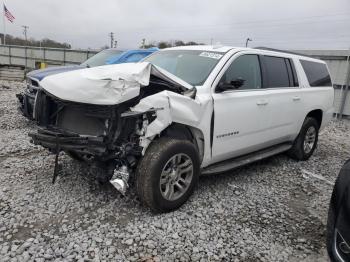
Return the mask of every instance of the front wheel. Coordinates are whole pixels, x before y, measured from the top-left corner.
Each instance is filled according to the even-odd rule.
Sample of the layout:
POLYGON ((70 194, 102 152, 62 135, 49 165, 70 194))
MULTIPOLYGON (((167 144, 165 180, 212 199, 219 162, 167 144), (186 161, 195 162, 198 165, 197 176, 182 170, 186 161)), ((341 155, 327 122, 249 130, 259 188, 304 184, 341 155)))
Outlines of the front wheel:
POLYGON ((310 158, 316 148, 318 140, 319 125, 315 118, 307 117, 304 122, 299 134, 294 142, 292 147, 288 152, 289 156, 297 160, 306 160, 310 158))
POLYGON ((141 201, 148 206, 155 212, 168 212, 176 209, 186 202, 193 192, 198 180, 200 169, 199 157, 195 146, 189 141, 164 137, 157 140, 152 143, 139 163, 136 173, 136 182, 137 192, 141 201))

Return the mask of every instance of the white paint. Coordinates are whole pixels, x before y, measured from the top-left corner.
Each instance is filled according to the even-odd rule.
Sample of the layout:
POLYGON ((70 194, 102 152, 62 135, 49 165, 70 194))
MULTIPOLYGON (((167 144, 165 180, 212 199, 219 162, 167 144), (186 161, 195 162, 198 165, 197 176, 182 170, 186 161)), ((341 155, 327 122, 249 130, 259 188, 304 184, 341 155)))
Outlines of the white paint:
MULTIPOLYGON (((131 111, 144 112, 150 109, 161 109, 156 111, 157 118, 146 127, 145 134, 141 138, 140 145, 146 150, 151 141, 172 123, 180 123, 201 131, 204 141, 204 150, 202 167, 227 159, 256 151, 283 142, 291 142, 297 137, 306 116, 311 110, 320 109, 323 113, 321 130, 326 126, 332 117, 334 92, 332 86, 326 87, 310 87, 299 59, 325 63, 319 60, 286 53, 245 48, 220 47, 214 51, 219 52, 223 55, 202 86, 196 86, 197 94, 194 99, 169 91, 164 91, 142 99, 131 111), (215 89, 229 65, 238 57, 246 54, 254 54, 275 56, 293 59, 300 86, 291 88, 271 88, 255 90, 229 90, 216 94, 215 89), (226 136, 224 135, 238 130, 238 134, 226 136), (211 145, 211 136, 213 122, 213 142, 211 145)), ((182 86, 187 89, 193 88, 189 84, 162 69, 154 67, 147 63, 117 65, 74 71, 45 78, 41 86, 52 94, 64 100, 97 104, 117 104, 137 96, 141 87, 148 88, 149 78, 151 74, 182 86)), ((177 47, 173 50, 201 50, 205 52, 214 52, 213 47, 197 46, 195 47, 177 47)))
MULTIPOLYGON (((211 73, 203 85, 196 87, 198 91, 195 100, 169 91, 165 91, 143 99, 133 110, 138 111, 145 111, 153 107, 156 108, 163 107, 164 110, 157 111, 157 121, 150 124, 150 128, 144 139, 151 140, 173 122, 187 125, 198 129, 203 133, 204 141, 204 151, 202 167, 234 157, 253 152, 283 142, 291 142, 297 137, 307 113, 315 109, 320 109, 324 112, 321 130, 326 126, 332 117, 333 109, 333 87, 310 87, 302 67, 299 58, 324 63, 323 61, 291 54, 245 48, 241 49, 222 47, 226 52, 211 73), (234 60, 244 54, 257 54, 277 56, 293 59, 300 86, 293 88, 271 88, 255 90, 231 90, 221 93, 216 93, 215 88, 225 71, 234 60), (211 136, 210 131, 213 111, 215 112, 214 122, 213 145, 210 144, 211 136), (238 135, 220 137, 220 135, 233 132, 239 131, 238 135), (264 106, 258 106, 261 100, 265 101, 264 106)), ((211 46, 207 50, 203 50, 203 46, 190 47, 194 50, 213 51, 211 46)), ((186 50, 186 47, 177 47, 176 50, 186 50)))
POLYGON ((192 86, 168 72, 147 62, 129 63, 112 65, 108 65, 66 72, 46 77, 39 83, 41 87, 54 96, 63 100, 100 105, 115 105, 131 99, 139 95, 140 88, 148 86, 151 74, 153 74, 163 79, 177 84, 187 89, 191 89, 192 86))

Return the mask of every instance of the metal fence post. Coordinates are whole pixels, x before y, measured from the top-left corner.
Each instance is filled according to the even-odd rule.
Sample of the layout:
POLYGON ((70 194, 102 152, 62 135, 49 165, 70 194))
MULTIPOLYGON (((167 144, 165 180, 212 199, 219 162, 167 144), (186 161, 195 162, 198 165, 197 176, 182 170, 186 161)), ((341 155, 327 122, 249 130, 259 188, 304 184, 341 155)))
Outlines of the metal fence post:
POLYGON ((63 52, 63 65, 66 65, 66 50, 64 47, 63 52))
POLYGON ((25 47, 25 70, 27 70, 27 61, 28 57, 27 52, 27 47, 25 47))
POLYGON ((11 52, 11 46, 10 45, 8 46, 9 50, 9 65, 12 65, 11 52))
POLYGON ((349 92, 350 72, 350 51, 349 49, 349 53, 347 57, 347 72, 345 82, 345 88, 343 90, 342 95, 342 99, 340 108, 339 113, 339 119, 342 119, 345 106, 347 98, 349 92))

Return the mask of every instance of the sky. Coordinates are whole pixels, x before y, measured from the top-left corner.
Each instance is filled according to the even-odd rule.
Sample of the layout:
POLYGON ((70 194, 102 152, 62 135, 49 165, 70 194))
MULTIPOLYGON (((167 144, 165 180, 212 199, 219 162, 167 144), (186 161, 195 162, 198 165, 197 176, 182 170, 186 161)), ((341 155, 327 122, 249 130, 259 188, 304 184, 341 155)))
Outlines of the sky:
POLYGON ((263 46, 285 49, 350 49, 350 0, 214 0, 150 0, 144 1, 136 0, 8 0, 4 3, 7 8, 16 18, 13 24, 6 22, 6 31, 10 34, 23 37, 23 25, 29 26, 28 36, 37 39, 47 38, 71 44, 73 48, 87 48, 98 49, 110 43, 109 33, 113 32, 118 43, 118 48, 136 48, 141 45, 142 39, 146 39, 146 44, 155 41, 171 41, 178 40, 238 46, 244 46, 247 38, 253 39, 249 43, 250 47, 263 46))

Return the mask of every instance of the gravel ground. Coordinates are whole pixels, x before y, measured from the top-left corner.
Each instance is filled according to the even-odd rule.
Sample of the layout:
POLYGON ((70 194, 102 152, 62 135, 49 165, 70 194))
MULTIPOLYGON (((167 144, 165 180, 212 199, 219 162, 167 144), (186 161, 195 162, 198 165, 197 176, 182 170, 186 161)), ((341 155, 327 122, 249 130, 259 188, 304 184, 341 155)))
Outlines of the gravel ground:
POLYGON ((350 153, 350 121, 335 121, 322 132, 316 152, 308 162, 295 162, 283 154, 222 175, 202 177, 193 196, 183 207, 172 213, 156 215, 140 205, 134 195, 122 198, 111 185, 99 185, 86 167, 72 160, 64 154, 59 158, 63 168, 55 185, 51 184, 55 157, 39 147, 30 144, 27 133, 35 127, 17 112, 15 93, 20 91, 24 83, 4 82, 0 83, 0 261, 9 261, 194 261, 327 261, 325 246, 325 228, 328 204, 333 184, 337 174, 350 153), (314 173, 325 178, 315 177, 314 173))

